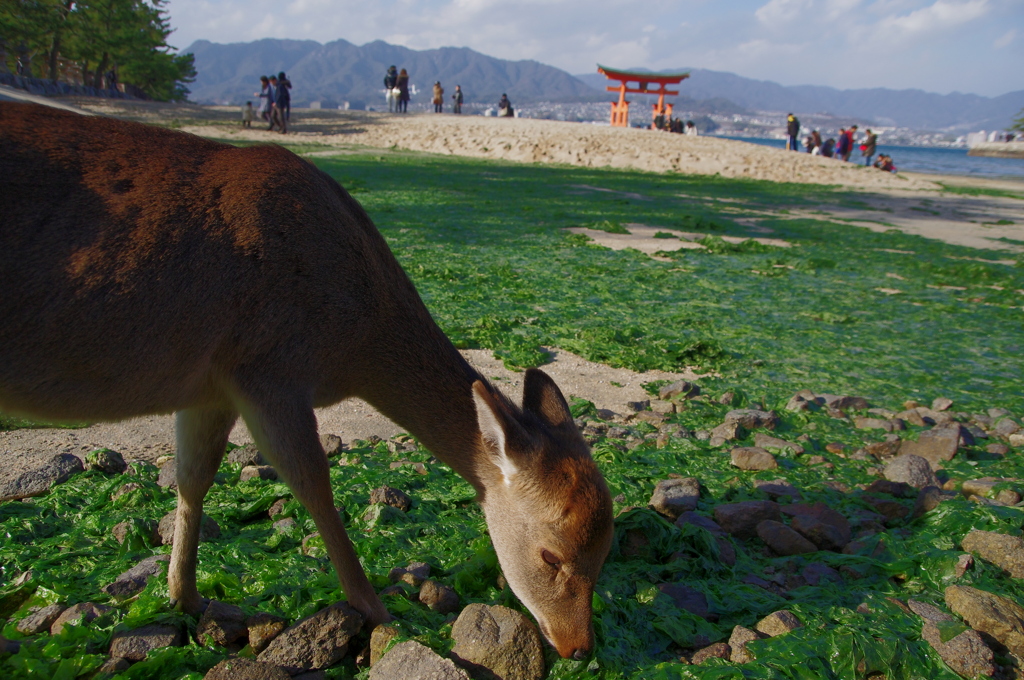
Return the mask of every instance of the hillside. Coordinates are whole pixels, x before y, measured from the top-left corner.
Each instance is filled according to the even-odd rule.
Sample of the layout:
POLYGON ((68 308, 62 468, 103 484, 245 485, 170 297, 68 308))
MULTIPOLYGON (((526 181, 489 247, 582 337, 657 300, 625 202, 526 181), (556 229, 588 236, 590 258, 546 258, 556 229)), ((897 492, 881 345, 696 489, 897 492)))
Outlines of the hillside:
POLYGON ((502 93, 507 93, 514 102, 547 101, 580 101, 601 100, 603 96, 564 71, 533 61, 508 61, 487 56, 467 48, 449 47, 420 51, 376 41, 359 46, 340 39, 323 45, 314 41, 264 39, 249 43, 221 44, 200 40, 184 51, 194 53, 198 77, 190 86, 192 102, 210 104, 238 104, 251 99, 260 75, 286 71, 293 84, 293 104, 300 107, 314 100, 363 102, 379 105, 383 102, 382 81, 388 65, 394 64, 409 71, 411 85, 420 93, 413 101, 426 102, 434 80, 440 80, 449 93, 460 83, 468 102, 496 102, 502 93))

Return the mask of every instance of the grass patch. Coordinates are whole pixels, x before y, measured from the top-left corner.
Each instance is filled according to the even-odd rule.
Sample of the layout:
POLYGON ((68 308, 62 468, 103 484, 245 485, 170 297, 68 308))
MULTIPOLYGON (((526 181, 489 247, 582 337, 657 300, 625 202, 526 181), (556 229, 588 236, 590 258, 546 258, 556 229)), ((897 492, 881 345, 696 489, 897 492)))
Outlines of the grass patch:
POLYGON ((943 188, 942 190, 947 193, 972 196, 986 196, 1010 198, 1024 200, 1024 194, 1000 189, 984 187, 973 187, 952 185, 939 183, 943 188))

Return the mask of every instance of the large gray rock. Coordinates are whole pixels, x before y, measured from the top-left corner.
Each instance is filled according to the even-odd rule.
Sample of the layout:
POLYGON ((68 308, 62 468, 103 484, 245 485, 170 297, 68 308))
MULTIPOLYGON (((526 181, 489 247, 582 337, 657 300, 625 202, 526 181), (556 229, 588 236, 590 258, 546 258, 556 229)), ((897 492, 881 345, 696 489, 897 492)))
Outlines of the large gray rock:
POLYGON ((410 640, 394 646, 370 669, 369 680, 470 680, 470 676, 462 669, 456 666, 452 660, 442 658, 427 647, 415 641, 410 640))
POLYGON ((101 471, 108 474, 121 474, 125 472, 127 468, 127 464, 119 452, 109 449, 104 448, 91 451, 86 456, 86 463, 90 469, 101 471))
POLYGON ((824 550, 839 551, 849 542, 848 536, 844 534, 840 527, 810 515, 799 515, 792 517, 791 528, 799 533, 820 549, 824 550))
POLYGON ((273 481, 278 479, 278 473, 272 466, 264 465, 259 466, 244 466, 240 472, 239 482, 243 483, 252 480, 258 480, 273 481))
POLYGON ((226 462, 243 466, 241 467, 266 465, 268 463, 254 444, 247 444, 247 445, 237 448, 228 453, 226 457, 226 462))
POLYGON ((29 636, 37 635, 43 632, 48 632, 51 626, 57 619, 67 608, 64 604, 53 604, 38 609, 19 621, 16 627, 19 633, 29 636))
POLYGON ((248 633, 249 646, 256 655, 262 652, 270 643, 276 637, 286 628, 287 623, 283 618, 270 614, 261 612, 249 617, 245 622, 248 633))
MULTIPOLYGON (((159 522, 157 532, 159 541, 158 545, 172 545, 174 539, 176 515, 177 509, 164 515, 159 522)), ((200 525, 199 540, 202 542, 220 537, 220 527, 215 521, 204 513, 201 520, 200 525)))
POLYGON ((914 454, 902 453, 890 462, 884 470, 884 475, 887 480, 894 482, 907 484, 918 489, 922 489, 929 486, 940 486, 930 463, 924 458, 914 454))
POLYGON ((1024 541, 1019 537, 981 530, 971 530, 962 541, 961 546, 964 550, 976 554, 1008 572, 1012 578, 1024 578, 1024 541))
POLYGON ((40 468, 23 473, 13 480, 0 486, 0 502, 38 496, 45 494, 54 486, 67 481, 72 475, 84 471, 83 464, 79 458, 71 454, 58 454, 49 460, 45 465, 40 468))
POLYGON ((796 531, 780 522, 772 520, 765 520, 757 524, 756 528, 757 534, 776 554, 786 556, 804 554, 817 551, 818 547, 796 531))
POLYGON ((769 450, 773 449, 778 450, 791 449, 797 455, 802 455, 805 451, 805 447, 798 443, 785 440, 771 436, 763 432, 757 432, 754 436, 754 444, 758 447, 769 450))
POLYGON ((745 501, 737 503, 719 505, 714 509, 715 520, 727 533, 740 538, 750 538, 757 534, 757 525, 762 521, 768 520, 781 521, 780 507, 777 503, 770 501, 745 501))
POLYGON ((742 626, 736 625, 732 632, 728 644, 730 648, 730 660, 734 663, 748 663, 755 660, 754 655, 746 649, 746 644, 763 638, 763 635, 742 626))
POLYGON ((213 643, 225 647, 248 635, 247 618, 240 607, 215 600, 211 600, 199 621, 197 625, 196 638, 205 644, 213 643))
POLYGON ((772 411, 767 411, 752 409, 737 409, 727 413, 725 419, 726 423, 732 422, 740 425, 744 428, 748 430, 759 428, 775 429, 779 422, 778 416, 772 411))
POLYGON ((110 647, 110 655, 132 661, 141 661, 147 657, 148 653, 157 649, 173 646, 181 646, 184 642, 184 636, 180 627, 172 625, 160 624, 152 624, 129 631, 122 631, 114 634, 110 647))
POLYGON ((470 672, 474 678, 502 680, 538 680, 544 676, 545 667, 543 649, 540 636, 534 624, 517 611, 497 605, 471 604, 462 611, 452 629, 451 636, 455 643, 451 655, 456 664, 470 672))
POLYGON ((777 468, 778 464, 774 456, 766 450, 755 445, 754 447, 738 447, 731 450, 730 454, 731 464, 739 469, 747 471, 760 471, 777 468))
POLYGON ((966 621, 973 629, 989 635, 1018 657, 1024 656, 1024 608, 1007 598, 971 587, 954 585, 945 588, 945 600, 950 609, 966 621))
POLYGON ((177 489, 177 463, 176 458, 172 458, 164 463, 160 470, 157 481, 158 486, 168 489, 177 489))
POLYGON ((79 625, 88 624, 98 617, 113 611, 113 608, 102 604, 86 603, 81 603, 72 606, 63 611, 51 625, 50 630, 51 635, 59 635, 67 625, 79 625))
POLYGON ((994 677, 998 670, 996 665, 993 651, 984 641, 978 631, 971 629, 966 630, 943 643, 940 628, 933 623, 924 623, 922 630, 922 636, 936 651, 948 666, 965 678, 994 677))
POLYGON ((323 609, 289 627, 276 637, 256 659, 261 662, 283 667, 292 674, 326 668, 334 664, 346 654, 349 642, 362 628, 363 620, 360 614, 345 602, 338 602, 323 609))
POLYGON ((941 469, 942 463, 950 461, 955 455, 959 446, 960 434, 958 430, 952 429, 937 428, 923 432, 919 436, 918 441, 904 440, 901 445, 900 450, 901 455, 907 454, 919 456, 927 460, 933 470, 941 469))
POLYGON ((694 510, 699 500, 700 492, 700 483, 696 478, 691 477, 687 478, 660 480, 656 486, 649 503, 654 510, 674 520, 685 512, 694 510))
POLYGON ((161 573, 166 567, 170 560, 170 555, 153 555, 143 560, 118 576, 114 582, 105 586, 100 590, 116 599, 122 599, 130 597, 142 591, 145 587, 150 577, 161 573))
MULTIPOLYGON (((849 522, 842 514, 823 503, 819 502, 814 504, 796 503, 781 506, 782 513, 794 518, 800 517, 805 518, 812 518, 829 525, 838 530, 836 542, 845 545, 850 541, 852 533, 849 522)), ((810 525, 801 522, 796 525, 805 528, 810 525)))
POLYGON ((217 664, 204 676, 204 680, 290 680, 291 676, 283 668, 240 657, 226 659, 217 664))

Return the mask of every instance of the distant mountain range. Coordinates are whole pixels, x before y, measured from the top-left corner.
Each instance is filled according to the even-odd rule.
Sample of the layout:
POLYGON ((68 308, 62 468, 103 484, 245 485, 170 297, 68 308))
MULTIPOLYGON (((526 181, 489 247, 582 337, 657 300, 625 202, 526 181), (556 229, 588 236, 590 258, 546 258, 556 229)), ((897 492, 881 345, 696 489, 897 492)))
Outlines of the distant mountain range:
MULTIPOLYGON (((409 71, 411 84, 420 92, 413 101, 427 102, 432 82, 440 80, 449 94, 460 83, 469 102, 493 103, 505 92, 514 103, 608 101, 613 95, 604 90, 609 81, 597 72, 573 76, 557 68, 534 61, 511 61, 494 58, 467 48, 450 47, 420 51, 376 41, 360 46, 341 40, 323 44, 313 41, 266 39, 248 43, 220 44, 199 40, 185 50, 194 54, 198 75, 189 98, 198 103, 239 104, 252 99, 260 75, 285 71, 294 84, 293 103, 299 107, 317 99, 333 106, 343 101, 379 106, 383 105, 382 82, 387 66, 394 64, 409 71)), ((820 86, 788 86, 705 69, 690 69, 691 77, 681 83, 677 109, 707 113, 742 113, 746 110, 829 114, 918 129, 957 132, 1006 128, 1024 105, 1024 90, 993 97, 957 93, 942 95, 915 90, 866 89, 846 90, 820 86)))

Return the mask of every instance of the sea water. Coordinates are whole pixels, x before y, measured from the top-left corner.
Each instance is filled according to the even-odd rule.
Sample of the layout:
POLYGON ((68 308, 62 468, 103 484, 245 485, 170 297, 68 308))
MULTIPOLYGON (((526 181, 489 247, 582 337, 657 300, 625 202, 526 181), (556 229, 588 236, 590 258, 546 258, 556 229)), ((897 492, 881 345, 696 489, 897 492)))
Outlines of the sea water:
MULTIPOLYGON (((998 178, 1005 177, 1024 179, 1024 159, 980 157, 968 156, 965 148, 953 148, 881 145, 877 145, 877 153, 884 153, 890 155, 898 170, 925 173, 998 178)), ((780 148, 785 148, 785 140, 759 138, 727 137, 731 139, 780 148)), ((864 158, 860 155, 859 142, 850 157, 849 162, 863 164, 864 158)), ((801 146, 801 152, 806 152, 805 147, 801 146)))

